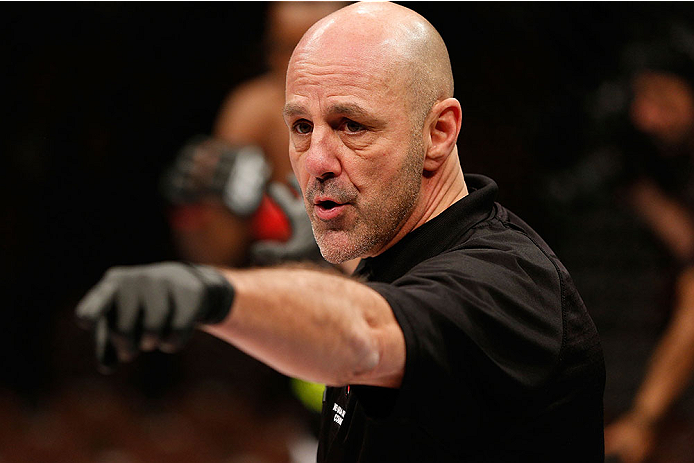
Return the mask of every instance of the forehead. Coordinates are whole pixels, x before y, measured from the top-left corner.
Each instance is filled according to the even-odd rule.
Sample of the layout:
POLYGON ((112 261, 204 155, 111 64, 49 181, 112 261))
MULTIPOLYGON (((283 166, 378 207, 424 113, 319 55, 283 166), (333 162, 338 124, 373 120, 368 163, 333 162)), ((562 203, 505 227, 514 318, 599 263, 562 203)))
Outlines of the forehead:
POLYGON ((402 107, 404 89, 402 73, 393 72, 398 67, 375 48, 366 46, 360 47, 354 42, 346 42, 332 46, 312 47, 308 46, 296 51, 290 63, 287 74, 286 101, 293 104, 308 104, 312 101, 333 104, 350 100, 361 101, 361 104, 376 107, 384 105, 402 107))

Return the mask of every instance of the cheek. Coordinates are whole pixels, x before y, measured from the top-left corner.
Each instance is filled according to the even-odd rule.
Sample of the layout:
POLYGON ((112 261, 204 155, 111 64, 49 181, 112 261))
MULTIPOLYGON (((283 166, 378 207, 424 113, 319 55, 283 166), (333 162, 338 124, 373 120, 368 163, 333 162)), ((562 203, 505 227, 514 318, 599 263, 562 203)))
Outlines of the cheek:
POLYGON ((306 135, 303 135, 295 133, 290 133, 289 141, 290 147, 290 151, 298 152, 302 152, 307 150, 310 146, 310 136, 306 135))
POLYGON ((297 161, 298 157, 295 150, 290 145, 289 152, 289 158, 290 164, 296 175, 297 171, 298 163, 297 161))
POLYGON ((382 192, 386 190, 390 184, 398 180, 394 176, 395 167, 392 164, 387 155, 381 155, 377 158, 373 157, 366 159, 354 158, 349 162, 343 163, 343 172, 359 193, 363 200, 369 201, 382 201, 382 192))
POLYGON ((357 170, 363 177, 376 184, 386 184, 392 181, 396 181, 397 177, 401 171, 408 155, 408 147, 399 145, 394 143, 384 143, 371 151, 368 156, 357 159, 356 163, 358 164, 357 170))
POLYGON ((307 171, 303 165, 303 157, 298 154, 294 149, 290 147, 289 154, 289 158, 291 167, 302 191, 302 195, 305 191, 305 188, 307 183, 308 175, 307 171))
POLYGON ((302 160, 301 162, 302 157, 293 146, 290 145, 289 150, 289 158, 290 164, 295 174, 298 179, 300 174, 304 169, 302 169, 302 160))

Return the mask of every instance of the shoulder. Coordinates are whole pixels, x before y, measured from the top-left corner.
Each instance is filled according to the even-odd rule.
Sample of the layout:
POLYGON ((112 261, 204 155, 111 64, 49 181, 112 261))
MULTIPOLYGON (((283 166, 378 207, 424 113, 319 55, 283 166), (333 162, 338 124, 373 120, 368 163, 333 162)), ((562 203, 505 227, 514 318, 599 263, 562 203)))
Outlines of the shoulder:
POLYGON ((266 74, 242 83, 228 94, 226 98, 226 102, 260 102, 275 101, 280 99, 284 101, 284 87, 282 82, 272 75, 266 74))
POLYGON ((525 230, 514 227, 501 218, 495 216, 472 227, 458 243, 447 250, 418 264, 392 283, 371 285, 389 302, 412 346, 420 345, 418 340, 429 337, 436 339, 443 333, 457 333, 493 364, 499 365, 518 381, 538 384, 546 380, 558 362, 563 340, 563 319, 564 305, 562 276, 551 254, 525 230))
POLYGON ((284 103, 284 88, 272 76, 266 75, 251 80, 240 85, 228 94, 222 104, 215 124, 214 131, 215 135, 233 142, 240 140, 246 142, 261 143, 266 135, 267 126, 275 124, 277 120, 282 121, 281 110, 284 103))
POLYGON ((547 291, 551 297, 559 297, 561 281, 561 265, 553 251, 534 230, 497 203, 494 213, 468 230, 462 235, 443 252, 429 259, 412 269, 414 273, 435 271, 450 272, 471 279, 471 282, 487 287, 491 285, 514 291, 525 290, 535 292, 538 288, 547 291))

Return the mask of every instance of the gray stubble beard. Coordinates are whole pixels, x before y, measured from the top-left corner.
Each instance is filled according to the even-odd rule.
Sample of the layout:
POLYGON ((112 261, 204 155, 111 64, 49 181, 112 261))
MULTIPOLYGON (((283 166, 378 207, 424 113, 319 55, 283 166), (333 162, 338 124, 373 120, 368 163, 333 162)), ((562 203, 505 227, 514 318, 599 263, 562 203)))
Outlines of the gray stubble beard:
POLYGON ((336 264, 360 257, 370 256, 377 252, 393 239, 414 210, 419 198, 422 178, 424 152, 421 142, 414 136, 410 145, 407 157, 401 168, 403 175, 398 177, 384 192, 384 197, 379 209, 373 208, 360 213, 355 227, 352 231, 340 231, 349 234, 347 244, 339 247, 329 245, 326 241, 329 229, 317 234, 315 218, 311 220, 314 235, 324 258, 331 263, 336 264), (359 231, 360 224, 362 227, 361 236, 353 236, 359 231))

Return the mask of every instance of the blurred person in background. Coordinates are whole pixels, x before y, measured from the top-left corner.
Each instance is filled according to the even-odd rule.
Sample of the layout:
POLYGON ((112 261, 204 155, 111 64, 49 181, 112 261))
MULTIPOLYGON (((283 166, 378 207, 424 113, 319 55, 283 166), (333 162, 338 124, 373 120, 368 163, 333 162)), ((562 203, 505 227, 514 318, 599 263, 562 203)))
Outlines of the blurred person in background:
MULTIPOLYGON (((659 444, 665 436, 659 434, 666 426, 670 412, 686 390, 694 373, 694 36, 684 24, 667 23, 663 35, 655 40, 634 41, 624 49, 619 77, 603 83, 596 93, 590 108, 594 127, 588 139, 599 147, 571 169, 569 174, 556 177, 554 191, 576 201, 580 196, 597 198, 600 192, 614 192, 621 203, 626 204, 669 253, 673 274, 671 312, 668 323, 650 358, 643 378, 629 409, 610 423, 605 430, 606 455, 625 463, 641 463, 649 461, 673 461, 673 456, 658 458, 667 454, 659 444)), ((677 461, 690 461, 694 447, 691 440, 679 452, 677 461)), ((694 423, 690 420, 675 426, 683 427, 678 432, 694 437, 694 423)), ((613 365, 616 370, 624 365, 613 365)))
MULTIPOLYGON (((346 2, 269 2, 264 43, 266 52, 267 72, 238 86, 230 92, 221 107, 210 136, 195 137, 184 147, 164 179, 164 194, 172 206, 170 220, 174 242, 181 258, 200 263, 233 266, 268 263, 272 260, 295 260, 310 252, 310 242, 292 243, 273 247, 269 241, 278 242, 288 240, 291 233, 288 220, 298 219, 294 226, 302 226, 291 202, 294 176, 287 156, 288 132, 280 111, 283 106, 286 69, 291 53, 305 31, 318 20, 343 6, 346 2), (264 245, 256 245, 253 260, 250 254, 250 245, 259 241, 265 241, 264 245), (264 192, 268 186, 274 201, 264 192), (283 210, 278 210, 278 199, 283 210), (300 244, 305 250, 296 249, 300 244)), ((293 234, 296 240, 304 239, 306 233, 293 234)))
POLYGON ((694 372, 694 38, 687 29, 674 26, 666 43, 651 43, 628 51, 634 68, 630 80, 632 96, 627 116, 633 128, 649 140, 636 136, 627 146, 635 148, 633 153, 627 152, 624 156, 634 156, 632 182, 625 190, 625 196, 636 213, 669 250, 678 269, 674 289, 674 302, 670 321, 649 362, 645 376, 629 411, 606 428, 606 452, 618 456, 624 463, 639 463, 647 461, 656 453, 659 427, 688 385, 694 372), (646 150, 640 149, 634 141, 639 141, 646 150))
POLYGON ((252 144, 261 148, 271 168, 271 180, 278 182, 287 182, 287 178, 293 175, 287 154, 288 138, 287 129, 281 114, 284 103, 285 77, 288 62, 294 48, 307 29, 321 18, 347 4, 347 2, 293 2, 269 2, 267 16, 267 32, 265 36, 265 45, 268 70, 265 74, 242 84, 233 90, 224 101, 213 127, 212 136, 232 144, 252 144))
MULTIPOLYGON (((233 146, 221 140, 208 137, 196 137, 185 145, 174 162, 164 174, 161 181, 162 194, 169 204, 170 225, 179 257, 184 260, 201 264, 240 268, 292 262, 310 262, 326 266, 313 236, 302 198, 285 185, 269 180, 271 170, 260 148, 252 145, 233 146)), ((295 455, 303 449, 315 445, 315 410, 320 404, 322 389, 319 385, 288 378, 234 349, 223 349, 212 338, 199 340, 196 346, 182 357, 184 367, 191 377, 215 376, 214 370, 231 370, 233 375, 216 372, 224 379, 223 383, 248 405, 245 412, 239 410, 239 415, 251 413, 244 419, 261 429, 270 426, 286 432, 274 435, 273 440, 285 440, 294 463, 306 461, 295 455), (292 405, 298 399, 309 409, 302 411, 292 405), (212 356, 218 361, 200 364, 199 359, 212 356)), ((262 453, 253 456, 260 459, 262 453)))
MULTIPOLYGON (((321 18, 345 5, 345 2, 270 2, 267 7, 264 43, 267 72, 240 85, 230 92, 221 107, 210 136, 198 136, 191 138, 162 177, 161 190, 169 205, 169 224, 178 258, 195 263, 230 267, 243 267, 305 261, 328 265, 320 256, 287 155, 288 135, 282 114, 286 68, 293 49, 309 27, 321 18)), ((248 384, 246 395, 261 409, 261 418, 270 421, 287 419, 281 412, 266 414, 268 398, 273 393, 276 401, 290 401, 291 390, 307 409, 308 431, 315 427, 315 414, 320 408, 323 385, 286 377, 249 358, 232 357, 236 367, 245 371, 240 380, 248 384)), ((288 443, 294 462, 304 461, 305 448, 316 447, 315 438, 301 431, 288 434, 292 440, 298 434, 298 441, 288 443)), ((200 347, 208 350, 215 347, 209 342, 200 347)), ((355 267, 345 266, 347 272, 355 267)))
POLYGON ((183 147, 175 161, 162 176, 161 185, 162 194, 169 204, 169 220, 178 254, 181 259, 203 264, 240 267, 274 264, 285 261, 304 261, 324 262, 313 237, 308 219, 303 211, 303 201, 298 193, 285 184, 269 180, 272 170, 260 148, 253 145, 232 145, 222 140, 201 136, 193 139, 183 147))
MULTIPOLYGON (((183 148, 162 179, 162 192, 169 205, 169 222, 175 247, 180 258, 202 264, 239 267, 305 260, 325 264, 316 245, 291 168, 287 154, 288 134, 282 115, 286 70, 292 51, 306 30, 318 20, 346 5, 349 2, 269 2, 266 12, 264 46, 267 71, 233 89, 222 104, 210 135, 193 137, 183 148)), ((320 407, 314 386, 293 379, 293 384, 310 408, 320 407)), ((348 274, 357 266, 355 261, 339 266, 348 274)))

